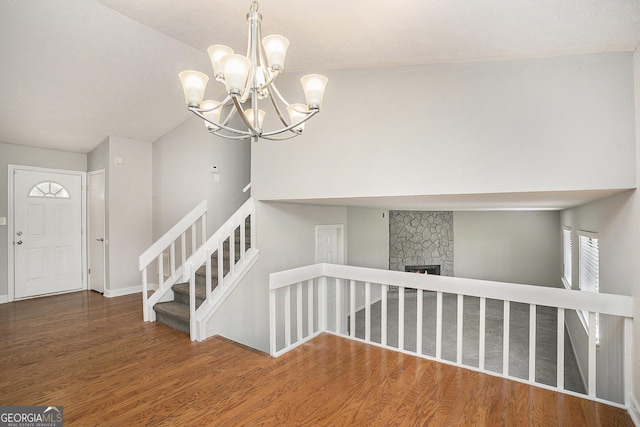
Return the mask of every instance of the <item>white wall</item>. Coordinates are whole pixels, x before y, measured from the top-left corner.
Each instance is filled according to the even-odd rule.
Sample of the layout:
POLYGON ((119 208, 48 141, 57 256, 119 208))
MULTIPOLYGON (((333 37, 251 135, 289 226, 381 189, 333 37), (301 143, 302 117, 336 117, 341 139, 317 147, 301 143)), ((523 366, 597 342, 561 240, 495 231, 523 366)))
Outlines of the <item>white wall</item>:
POLYGON ((454 276, 459 277, 526 284, 561 287, 562 264, 560 214, 556 211, 513 211, 473 212, 454 212, 454 276))
MULTIPOLYGON (((634 298, 633 344, 633 392, 636 402, 640 396, 640 263, 637 262, 637 245, 635 245, 636 251, 627 255, 628 267, 633 270, 633 274, 631 286, 631 293, 634 298)), ((635 107, 636 129, 636 170, 640 171, 640 50, 637 48, 634 56, 635 86, 635 107)), ((630 230, 628 239, 634 238, 631 236, 640 236, 640 200, 640 196, 636 191, 631 198, 626 215, 630 230)), ((640 408, 635 408, 638 419, 640 419, 640 408)), ((638 171, 637 184, 640 187, 640 173, 638 171)))
MULTIPOLYGON (((635 145, 632 53, 624 52, 550 58, 357 70, 340 70, 326 72, 329 79, 323 111, 308 123, 303 136, 286 142, 257 144, 253 154, 254 190, 265 200, 306 198, 482 193, 627 188, 635 187, 635 145)), ((296 76, 287 74, 278 85, 285 94, 300 92, 296 76)))
POLYGON ((107 178, 108 184, 107 210, 108 232, 107 236, 108 248, 108 282, 105 287, 105 296, 116 296, 122 293, 129 293, 141 286, 141 274, 138 267, 138 256, 152 244, 152 148, 151 143, 132 139, 112 136, 109 140, 109 169, 107 178), (112 163, 115 157, 122 158, 123 164, 112 163))
MULTIPOLYGON (((36 148, 0 142, 0 217, 8 217, 8 164, 80 171, 87 171, 87 155, 83 154, 36 148)), ((8 297, 8 245, 7 226, 0 226, 0 302, 8 297)))
POLYGON ((326 207, 279 203, 264 203, 258 202, 256 215, 257 239, 257 247, 260 251, 260 259, 234 291, 219 311, 215 314, 207 325, 207 332, 221 335, 241 343, 266 352, 269 350, 269 273, 276 272, 315 263, 315 224, 347 224, 347 209, 339 207, 326 207))
POLYGON ((347 265, 383 269, 389 269, 389 211, 383 209, 373 208, 347 207, 347 265))

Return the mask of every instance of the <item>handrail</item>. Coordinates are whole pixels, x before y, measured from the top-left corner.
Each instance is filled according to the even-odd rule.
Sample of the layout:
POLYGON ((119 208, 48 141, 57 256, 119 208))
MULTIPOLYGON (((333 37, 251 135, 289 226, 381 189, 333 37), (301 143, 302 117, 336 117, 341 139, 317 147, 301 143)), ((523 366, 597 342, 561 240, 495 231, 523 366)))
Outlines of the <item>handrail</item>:
POLYGON ((312 265, 270 274, 270 289, 274 290, 321 276, 327 276, 356 281, 384 284, 391 286, 401 285, 410 288, 488 298, 528 304, 547 305, 551 302, 555 306, 572 310, 591 311, 625 317, 633 317, 633 305, 632 298, 627 296, 601 293, 595 293, 540 286, 433 275, 410 274, 405 272, 323 263, 312 265))
POLYGON ((249 183, 244 187, 242 191, 245 192, 247 192, 251 187, 251 182, 249 183))
POLYGON ((631 296, 585 292, 576 290, 433 275, 426 275, 333 264, 321 263, 269 274, 270 290, 269 304, 270 318, 270 354, 277 357, 306 342, 321 333, 326 332, 390 349, 503 377, 533 385, 621 407, 629 407, 632 394, 632 349, 633 301, 631 296), (596 313, 616 316, 622 320, 615 339, 622 353, 621 381, 624 404, 600 398, 596 393, 596 381, 597 347, 595 337, 596 313), (564 385, 564 347, 565 315, 567 310, 587 311, 590 318, 586 349, 589 369, 585 374, 586 395, 568 390, 564 385), (538 382, 536 378, 537 306, 556 308, 556 386, 538 382), (509 370, 510 303, 528 304, 529 332, 528 377, 522 378, 512 375, 509 370), (485 369, 485 332, 488 300, 503 301, 503 326, 502 373, 485 369), (478 357, 478 366, 463 363, 463 340, 464 300, 465 296, 479 298, 478 357), (445 295, 457 296, 457 319, 455 331, 456 361, 443 358, 443 299, 445 295), (427 315, 435 317, 435 356, 423 353, 422 345, 423 307, 423 292, 434 292, 436 308, 427 315), (404 348, 405 310, 404 296, 407 289, 416 289, 415 351, 404 348), (387 344, 388 294, 391 287, 397 287, 397 348, 387 344), (371 340, 372 304, 380 300, 380 341, 371 340), (360 310, 364 310, 364 338, 356 335, 356 315, 360 310))
POLYGON ((139 270, 141 271, 160 255, 173 242, 177 239, 197 221, 201 216, 207 212, 207 201, 205 200, 199 204, 176 224, 143 253, 139 256, 139 270))
POLYGON ((201 235, 199 239, 202 243, 206 238, 206 224, 207 202, 205 199, 193 209, 149 248, 139 257, 139 267, 142 273, 143 321, 155 321, 155 313, 152 307, 170 291, 171 287, 183 273, 183 266, 187 253, 187 230, 191 230, 191 253, 195 252, 197 245, 197 226, 199 221, 201 235), (148 291, 148 268, 157 259, 158 288, 149 298, 148 291), (169 248, 169 277, 165 281, 165 266, 164 255, 169 248), (181 265, 176 269, 176 243, 180 244, 181 258, 181 265))

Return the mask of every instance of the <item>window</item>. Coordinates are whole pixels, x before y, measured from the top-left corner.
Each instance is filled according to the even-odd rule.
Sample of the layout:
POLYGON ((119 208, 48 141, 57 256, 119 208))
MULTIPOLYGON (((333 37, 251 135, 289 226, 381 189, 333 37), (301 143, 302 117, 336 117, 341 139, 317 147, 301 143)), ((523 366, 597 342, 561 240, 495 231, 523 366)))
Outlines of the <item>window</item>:
POLYGON ((567 289, 572 289, 572 229, 569 227, 564 227, 562 231, 563 235, 563 275, 562 279, 564 284, 567 289))
MULTIPOLYGON (((594 233, 579 231, 579 285, 581 291, 592 292, 599 292, 599 247, 597 234, 594 233)), ((596 312, 596 323, 595 327, 596 333, 596 343, 599 343, 599 316, 596 312)), ((583 310, 582 315, 585 326, 588 328, 589 324, 589 313, 583 310)))
POLYGON ((36 185, 30 190, 29 197, 38 197, 61 198, 70 198, 69 191, 61 185, 57 183, 48 181, 46 182, 42 182, 36 185))

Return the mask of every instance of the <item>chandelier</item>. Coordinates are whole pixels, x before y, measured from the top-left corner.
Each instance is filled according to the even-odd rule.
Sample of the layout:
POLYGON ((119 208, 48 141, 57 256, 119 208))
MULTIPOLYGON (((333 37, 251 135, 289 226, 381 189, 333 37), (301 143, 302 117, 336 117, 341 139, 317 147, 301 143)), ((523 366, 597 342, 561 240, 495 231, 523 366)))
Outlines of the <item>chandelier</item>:
POLYGON ((281 35, 268 35, 261 39, 261 26, 262 16, 258 11, 258 2, 253 0, 247 18, 249 32, 248 47, 246 56, 235 54, 231 48, 223 45, 212 45, 207 49, 212 65, 214 78, 226 86, 227 95, 221 102, 213 100, 204 100, 204 93, 209 78, 206 74, 192 70, 183 71, 179 73, 188 109, 204 120, 207 128, 212 134, 231 139, 253 139, 284 140, 300 135, 304 128, 305 122, 318 113, 322 104, 327 77, 317 74, 307 74, 300 79, 306 99, 306 104, 296 103, 290 104, 280 93, 275 84, 276 77, 283 71, 289 41, 281 35), (282 127, 276 130, 266 131, 262 129, 265 112, 259 106, 260 101, 269 102, 278 118, 282 127), (236 114, 240 117, 246 128, 234 128, 229 124, 236 114), (283 112, 285 107, 287 111, 287 118, 283 112))

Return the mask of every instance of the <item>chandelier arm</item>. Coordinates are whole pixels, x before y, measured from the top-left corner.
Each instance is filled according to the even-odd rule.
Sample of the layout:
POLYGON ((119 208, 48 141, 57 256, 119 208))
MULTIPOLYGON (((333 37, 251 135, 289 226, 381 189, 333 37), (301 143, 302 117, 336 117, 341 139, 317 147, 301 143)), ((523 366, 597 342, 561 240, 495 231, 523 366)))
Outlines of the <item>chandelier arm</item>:
POLYGON ((319 109, 312 109, 305 118, 296 123, 279 130, 275 131, 267 132, 260 135, 261 138, 266 138, 275 135, 288 131, 292 131, 297 134, 301 134, 294 130, 294 128, 307 121, 318 113, 319 113, 319 109))
POLYGON ((199 112, 204 113, 206 113, 214 111, 223 107, 231 100, 231 98, 228 94, 225 99, 218 105, 212 108, 207 109, 203 108, 195 107, 191 107, 199 112))
POLYGON ((213 129, 210 133, 215 135, 226 139, 239 140, 245 140, 253 137, 253 135, 230 135, 224 134, 219 131, 213 131, 213 129))
POLYGON ((230 110, 227 116, 223 122, 221 123, 226 126, 235 115, 236 111, 236 109, 234 108, 230 108, 230 110))
POLYGON ((293 132, 292 136, 290 133, 288 136, 280 137, 266 136, 262 136, 261 134, 260 138, 263 139, 274 141, 282 141, 294 138, 302 134, 300 133, 302 132, 292 131, 293 132))
MULTIPOLYGON (((240 116, 243 121, 247 126, 249 129, 248 135, 260 136, 260 132, 254 128, 253 124, 250 122, 242 109, 242 106, 239 101, 237 97, 238 96, 233 96, 232 98, 236 108, 237 112, 240 116)), ((236 132, 239 133, 241 132, 236 132)))
MULTIPOLYGON (((272 85, 276 78, 280 73, 282 71, 278 70, 273 70, 267 73, 269 77, 267 81, 262 85, 258 87, 258 91, 261 91, 270 87, 274 87, 272 85)), ((268 68, 265 69, 269 70, 268 68)))
POLYGON ((273 96, 269 96, 269 98, 273 106, 273 107, 277 114, 281 122, 285 127, 289 126, 289 124, 284 117, 273 96))
POLYGON ((251 132, 238 130, 219 123, 214 122, 205 117, 204 115, 195 109, 195 107, 189 107, 189 110, 202 119, 216 127, 226 130, 230 132, 242 135, 246 135, 248 137, 255 135, 251 132))
POLYGON ((291 105, 280 93, 275 84, 271 84, 270 89, 272 89, 272 91, 280 100, 282 102, 288 107, 291 105))

